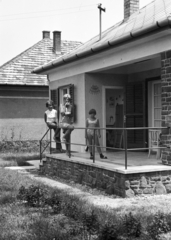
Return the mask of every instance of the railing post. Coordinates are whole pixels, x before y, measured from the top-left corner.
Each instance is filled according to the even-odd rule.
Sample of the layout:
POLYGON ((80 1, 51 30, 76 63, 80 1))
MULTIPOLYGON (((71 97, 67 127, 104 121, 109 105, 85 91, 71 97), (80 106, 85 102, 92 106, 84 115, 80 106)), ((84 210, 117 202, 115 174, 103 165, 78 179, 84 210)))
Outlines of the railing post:
POLYGON ((50 130, 50 155, 51 153, 51 128, 50 130))
POLYGON ((95 132, 96 130, 94 128, 93 135, 93 163, 95 163, 95 132))
POLYGON ((41 140, 39 141, 40 145, 40 163, 42 159, 41 150, 41 140))
POLYGON ((127 169, 127 129, 124 129, 124 138, 125 142, 124 140, 125 148, 125 169, 127 169))

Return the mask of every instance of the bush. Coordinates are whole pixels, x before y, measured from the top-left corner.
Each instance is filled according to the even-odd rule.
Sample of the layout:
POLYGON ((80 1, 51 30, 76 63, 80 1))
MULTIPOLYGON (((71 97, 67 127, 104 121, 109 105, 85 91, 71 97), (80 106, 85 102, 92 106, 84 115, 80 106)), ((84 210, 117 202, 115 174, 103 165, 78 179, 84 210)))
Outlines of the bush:
POLYGON ((82 205, 81 207, 81 202, 78 198, 73 196, 68 196, 67 194, 65 195, 64 195, 62 199, 62 203, 61 205, 63 214, 68 217, 73 218, 75 220, 79 220, 80 218, 80 214, 82 211, 81 212, 82 205))
POLYGON ((60 192, 54 191, 53 191, 51 195, 51 196, 46 199, 46 204, 50 206, 55 214, 57 214, 61 212, 62 208, 62 198, 59 193, 60 192))
POLYGON ((90 233, 92 235, 96 235, 98 232, 99 228, 99 224, 97 215, 96 215, 94 210, 89 211, 91 212, 84 212, 81 217, 81 218, 83 225, 83 229, 90 233))
POLYGON ((10 193, 8 192, 6 193, 1 196, 0 197, 0 205, 7 204, 15 202, 16 199, 15 196, 14 196, 10 193))
POLYGON ((140 237, 140 236, 142 232, 142 228, 140 220, 133 216, 131 212, 127 215, 125 215, 125 217, 123 219, 123 224, 124 230, 127 236, 130 237, 140 237))
POLYGON ((106 221, 104 225, 102 227, 101 225, 99 236, 99 240, 119 240, 119 233, 117 224, 115 224, 110 221, 106 221))
POLYGON ((151 238, 151 239, 156 240, 158 240, 160 237, 160 235, 166 233, 170 231, 169 225, 168 224, 166 220, 166 216, 163 213, 159 212, 155 214, 154 218, 151 223, 147 226, 147 231, 151 238))
POLYGON ((32 207, 39 207, 44 206, 45 202, 45 194, 46 192, 43 187, 32 185, 31 185, 27 188, 26 188, 23 186, 22 185, 19 189, 19 192, 17 196, 17 198, 21 200, 26 201, 29 206, 32 207))

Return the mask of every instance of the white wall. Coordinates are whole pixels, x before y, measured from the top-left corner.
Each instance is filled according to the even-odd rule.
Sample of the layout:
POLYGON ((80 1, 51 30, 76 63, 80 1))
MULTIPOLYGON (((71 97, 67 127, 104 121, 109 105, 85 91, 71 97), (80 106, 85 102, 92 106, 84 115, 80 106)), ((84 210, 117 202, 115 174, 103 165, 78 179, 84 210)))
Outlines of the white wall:
MULTIPOLYGON (((74 84, 74 100, 75 104, 76 118, 74 124, 75 127, 83 127, 85 126, 84 121, 85 123, 85 81, 84 74, 79 74, 81 75, 74 76, 67 78, 50 82, 50 89, 54 89, 66 85, 70 84, 74 84)), ((82 130, 75 129, 72 133, 71 137, 71 141, 74 143, 79 143, 77 144, 85 143, 85 132, 86 131, 82 130)), ((73 144, 72 149, 72 150, 77 151, 84 151, 84 147, 78 146, 74 146, 73 144)))
MULTIPOLYGON (((86 118, 89 116, 88 111, 93 108, 96 109, 97 113, 97 116, 95 117, 99 118, 101 128, 104 124, 103 121, 103 110, 102 112, 103 100, 105 103, 105 99, 102 99, 102 87, 105 86, 125 86, 125 85, 127 81, 127 76, 123 75, 102 74, 101 74, 86 74, 85 82, 85 86, 86 108, 86 118), (93 90, 93 86, 96 86, 98 90, 98 91, 93 93, 92 88, 93 90)), ((100 141, 102 145, 102 142, 103 141, 102 137, 100 141)), ((102 133, 101 131, 101 135, 103 135, 102 133)))

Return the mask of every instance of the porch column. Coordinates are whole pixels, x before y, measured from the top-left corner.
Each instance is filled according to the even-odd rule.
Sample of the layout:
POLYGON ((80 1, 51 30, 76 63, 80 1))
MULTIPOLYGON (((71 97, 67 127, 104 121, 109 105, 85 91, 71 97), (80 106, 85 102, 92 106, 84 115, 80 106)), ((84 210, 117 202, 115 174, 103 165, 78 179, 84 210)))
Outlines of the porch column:
MULTIPOLYGON (((170 113, 171 115, 171 50, 166 52, 161 53, 161 89, 162 93, 161 93, 162 115, 162 127, 167 127, 167 117, 170 113)), ((167 165, 171 165, 171 131, 169 130, 164 130, 166 129, 162 130, 162 145, 167 147, 163 150, 162 151, 162 163, 167 165)))

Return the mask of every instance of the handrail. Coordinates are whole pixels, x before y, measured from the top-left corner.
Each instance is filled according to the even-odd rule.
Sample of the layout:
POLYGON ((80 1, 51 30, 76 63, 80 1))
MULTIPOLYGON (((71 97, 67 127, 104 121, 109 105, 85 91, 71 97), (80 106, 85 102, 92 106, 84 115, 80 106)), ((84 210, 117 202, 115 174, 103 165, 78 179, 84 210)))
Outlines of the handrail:
POLYGON ((48 129, 41 139, 40 140, 39 142, 40 146, 40 163, 42 159, 42 155, 46 149, 49 145, 50 143, 50 155, 51 153, 51 129, 48 128, 48 129), (46 135, 47 135, 50 130, 50 140, 44 148, 42 152, 42 141, 46 135))
MULTIPOLYGON (((125 169, 127 169, 128 163, 128 159, 127 157, 128 151, 134 151, 151 149, 149 147, 141 148, 132 148, 128 149, 127 144, 127 132, 130 130, 154 130, 169 129, 169 127, 140 127, 132 128, 134 127, 128 128, 110 128, 84 127, 74 127, 74 129, 80 129, 84 130, 91 129, 93 130, 94 140, 95 138, 96 130, 121 130, 123 131, 124 141, 124 148, 120 148, 108 147, 101 146, 101 148, 111 149, 116 150, 120 150, 125 152, 125 169)), ((50 130, 48 129, 46 133, 44 135, 40 141, 40 162, 41 160, 42 154, 50 143, 50 155, 51 153, 51 130, 50 133, 50 141, 47 146, 46 146, 42 152, 41 151, 41 142, 48 132, 50 130)), ((93 151, 93 163, 95 163, 95 149, 96 145, 94 141, 93 144, 94 145, 88 145, 92 147, 93 151)), ((85 144, 75 143, 71 143, 71 141, 70 141, 69 145, 86 146, 85 144)), ((162 149, 167 147, 163 147, 159 146, 161 147, 154 147, 154 149, 162 149)), ((59 143, 63 143, 65 142, 59 141, 57 142, 59 143)), ((69 152, 69 157, 71 157, 70 153, 69 152)))

